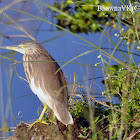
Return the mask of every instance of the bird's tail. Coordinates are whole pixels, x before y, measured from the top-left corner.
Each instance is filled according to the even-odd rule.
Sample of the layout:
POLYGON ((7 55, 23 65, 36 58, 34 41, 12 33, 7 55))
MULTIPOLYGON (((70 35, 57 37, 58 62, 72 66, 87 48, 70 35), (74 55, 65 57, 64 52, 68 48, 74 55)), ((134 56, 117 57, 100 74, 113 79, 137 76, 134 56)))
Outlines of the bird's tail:
POLYGON ((73 124, 73 119, 70 113, 67 108, 63 105, 56 101, 54 104, 53 108, 52 109, 54 113, 59 121, 66 125, 71 124, 73 124))

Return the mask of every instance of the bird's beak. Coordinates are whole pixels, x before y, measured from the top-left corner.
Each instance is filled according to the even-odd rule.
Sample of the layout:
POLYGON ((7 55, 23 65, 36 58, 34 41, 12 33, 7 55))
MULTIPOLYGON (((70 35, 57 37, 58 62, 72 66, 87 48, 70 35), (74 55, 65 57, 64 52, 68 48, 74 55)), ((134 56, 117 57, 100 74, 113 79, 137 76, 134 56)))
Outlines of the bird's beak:
POLYGON ((24 54, 24 51, 23 46, 22 48, 20 44, 19 46, 0 46, 0 48, 4 49, 13 50, 21 53, 24 54))

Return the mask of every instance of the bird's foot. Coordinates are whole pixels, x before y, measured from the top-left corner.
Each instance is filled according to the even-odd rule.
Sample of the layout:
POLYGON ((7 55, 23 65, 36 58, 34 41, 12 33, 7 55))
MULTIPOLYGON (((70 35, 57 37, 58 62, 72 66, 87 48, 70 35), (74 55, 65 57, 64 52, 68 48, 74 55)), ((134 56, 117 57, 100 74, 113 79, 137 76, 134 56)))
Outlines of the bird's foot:
POLYGON ((29 125, 28 131, 29 130, 37 123, 42 123, 46 125, 49 125, 49 123, 45 123, 47 122, 40 120, 38 120, 33 123, 34 124, 29 125))

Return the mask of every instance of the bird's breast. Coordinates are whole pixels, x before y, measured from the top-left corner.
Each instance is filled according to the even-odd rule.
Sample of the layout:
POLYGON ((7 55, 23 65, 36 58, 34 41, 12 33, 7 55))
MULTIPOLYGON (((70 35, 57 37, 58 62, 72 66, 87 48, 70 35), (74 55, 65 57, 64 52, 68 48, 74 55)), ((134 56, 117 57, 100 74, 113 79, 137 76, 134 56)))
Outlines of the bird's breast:
POLYGON ((33 78, 30 80, 30 87, 34 94, 36 94, 42 103, 49 106, 51 108, 53 108, 53 104, 54 100, 49 94, 50 93, 46 94, 48 93, 43 93, 45 92, 41 89, 40 84, 38 87, 36 86, 33 78))

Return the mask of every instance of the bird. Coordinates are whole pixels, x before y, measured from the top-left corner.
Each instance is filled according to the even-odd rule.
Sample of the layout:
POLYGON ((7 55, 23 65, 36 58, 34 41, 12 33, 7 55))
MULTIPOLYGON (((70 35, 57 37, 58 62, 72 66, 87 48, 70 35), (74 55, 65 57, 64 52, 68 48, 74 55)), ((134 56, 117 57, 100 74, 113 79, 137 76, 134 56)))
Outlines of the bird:
POLYGON ((25 41, 27 42, 22 42, 21 44, 13 46, 8 46, 4 48, 6 49, 13 50, 19 52, 24 55, 23 56, 23 61, 24 71, 28 82, 31 89, 35 95, 37 95, 40 100, 44 106, 44 107, 40 116, 37 122, 41 122, 46 111, 48 106, 53 112, 58 120, 67 126, 69 124, 74 124, 73 119, 68 109, 68 94, 67 83, 63 73, 61 69, 57 72, 56 72, 60 67, 56 61, 53 58, 40 44, 35 41, 25 41))

